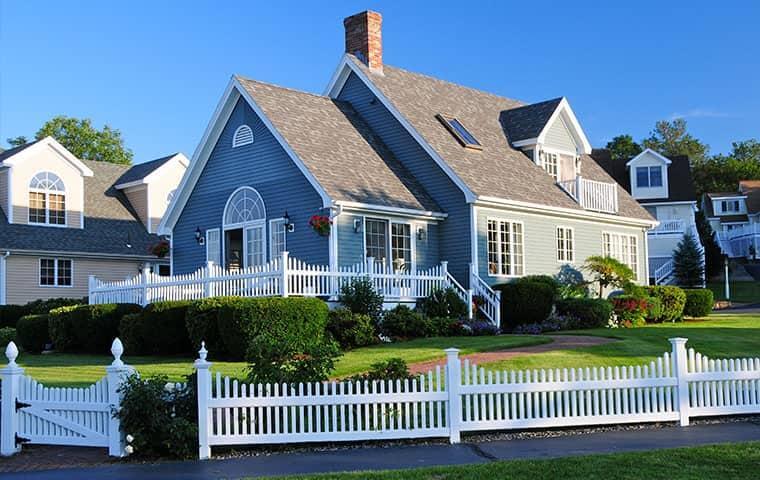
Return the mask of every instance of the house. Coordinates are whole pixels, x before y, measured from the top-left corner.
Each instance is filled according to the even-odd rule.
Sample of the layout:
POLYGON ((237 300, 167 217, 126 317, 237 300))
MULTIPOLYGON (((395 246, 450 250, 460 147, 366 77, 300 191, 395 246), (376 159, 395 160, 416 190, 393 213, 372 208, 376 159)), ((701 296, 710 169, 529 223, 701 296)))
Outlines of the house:
POLYGON ((59 297, 78 298, 88 295, 88 276, 93 275, 108 280, 122 280, 135 274, 147 265, 168 275, 168 259, 160 259, 151 253, 151 247, 161 241, 155 230, 188 164, 186 157, 180 153, 134 166, 80 160, 53 138, 46 138, 0 153, 0 304, 23 304, 33 300, 59 297))
POLYGON ((739 182, 738 189, 734 192, 718 192, 705 194, 702 199, 702 207, 709 222, 716 235, 717 240, 724 254, 732 258, 757 258, 760 246, 760 180, 744 180, 739 182))
MULTIPOLYGON (((667 284, 675 281, 673 273, 673 252, 685 234, 690 233, 699 245, 699 249, 704 252, 696 226, 697 200, 688 156, 675 156, 668 158, 648 148, 627 162, 613 161, 608 150, 595 150, 593 156, 604 169, 635 199, 658 221, 659 225, 648 232, 648 257, 650 277, 654 284, 667 284)), ((704 265, 704 254, 701 259, 704 265)))
POLYGON ((393 271, 417 271, 445 263, 448 273, 462 288, 488 294, 491 286, 528 274, 556 274, 565 263, 577 268, 591 255, 611 255, 630 265, 640 283, 648 278, 646 231, 657 222, 591 158, 591 146, 567 99, 563 98, 528 104, 387 65, 383 60, 380 13, 368 11, 344 19, 346 50, 323 95, 316 95, 237 76, 232 76, 158 232, 172 237, 173 273, 190 274, 209 262, 227 269, 266 264, 287 250, 290 256, 335 271, 368 262, 393 271), (308 224, 318 214, 333 222, 328 236, 320 236, 308 224))

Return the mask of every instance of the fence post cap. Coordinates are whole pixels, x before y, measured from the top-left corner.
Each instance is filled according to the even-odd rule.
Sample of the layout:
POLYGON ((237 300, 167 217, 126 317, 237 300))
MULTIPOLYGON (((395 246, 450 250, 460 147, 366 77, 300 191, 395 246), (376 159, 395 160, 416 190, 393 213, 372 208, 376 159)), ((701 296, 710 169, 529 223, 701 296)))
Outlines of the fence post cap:
POLYGON ((452 347, 453 348, 448 348, 443 351, 448 355, 446 356, 455 356, 459 354, 460 350, 452 347))
POLYGON ((111 348, 111 352, 115 360, 112 362, 112 366, 116 367, 120 367, 124 365, 123 361, 121 359, 124 349, 123 345, 120 339, 117 337, 113 340, 111 348))
POLYGON ((15 361, 18 357, 19 351, 14 341, 10 341, 7 346, 5 350, 5 354, 8 360, 8 366, 12 367, 17 365, 15 361))
POLYGON ((688 339, 688 338, 679 337, 675 337, 673 338, 669 338, 669 342, 674 345, 682 345, 687 343, 688 339))
POLYGON ((208 352, 205 346, 205 341, 202 341, 200 350, 198 352, 199 358, 195 360, 194 365, 195 368, 208 368, 212 363, 207 361, 207 356, 208 352))

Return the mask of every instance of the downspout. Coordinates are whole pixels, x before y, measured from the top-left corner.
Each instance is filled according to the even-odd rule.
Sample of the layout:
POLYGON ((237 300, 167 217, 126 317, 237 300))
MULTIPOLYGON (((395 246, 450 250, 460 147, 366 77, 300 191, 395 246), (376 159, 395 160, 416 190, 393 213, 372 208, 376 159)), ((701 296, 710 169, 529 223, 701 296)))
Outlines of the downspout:
MULTIPOLYGON (((338 269, 338 238, 337 219, 343 212, 343 205, 338 204, 330 208, 330 216, 332 223, 331 232, 329 238, 329 267, 331 271, 336 272, 338 269), (334 214, 332 212, 336 210, 334 214)), ((331 284, 330 287, 331 292, 337 292, 337 284, 331 284)), ((331 302, 337 300, 337 296, 333 295, 330 298, 331 302)))
POLYGON ((6 301, 7 269, 7 259, 10 255, 10 251, 6 251, 2 256, 2 270, 0 273, 1 276, 0 281, 0 305, 5 305, 6 301))

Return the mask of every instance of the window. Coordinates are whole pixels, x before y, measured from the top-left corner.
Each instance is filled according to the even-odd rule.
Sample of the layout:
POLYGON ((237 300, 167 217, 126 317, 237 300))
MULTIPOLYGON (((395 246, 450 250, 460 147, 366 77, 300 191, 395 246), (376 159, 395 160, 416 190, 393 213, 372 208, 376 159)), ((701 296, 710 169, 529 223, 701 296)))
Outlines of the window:
POLYGON ((373 258, 380 263, 384 263, 387 257, 386 251, 387 247, 387 221, 375 219, 365 219, 365 240, 366 258, 373 258))
POLYGON ((722 212, 739 212, 740 210, 740 204, 739 200, 732 200, 728 201, 724 200, 722 202, 722 212))
POLYGON ((286 228, 284 219, 270 220, 270 259, 273 260, 281 256, 282 252, 286 250, 286 228))
POLYGON ((457 118, 438 114, 437 117, 456 139, 465 147, 479 150, 483 149, 481 145, 478 141, 464 126, 457 118))
POLYGON ((233 136, 233 140, 232 147, 234 148, 254 143, 254 138, 252 130, 248 125, 240 125, 235 131, 233 136))
POLYGON ((574 242, 573 229, 568 227, 557 227, 556 232, 557 260, 561 262, 574 262, 574 242))
POLYGON ((490 275, 519 276, 524 274, 523 235, 523 223, 501 220, 487 220, 487 242, 488 270, 490 275))
POLYGON ((225 209, 224 218, 224 222, 226 227, 237 225, 242 225, 246 223, 264 220, 266 216, 263 200, 255 189, 248 187, 242 187, 235 191, 230 198, 225 209))
POLYGON ((391 223, 391 256, 394 270, 400 270, 407 271, 411 268, 412 258, 411 235, 411 225, 402 223, 391 223))
POLYGON ((72 261, 67 259, 58 259, 42 258, 39 263, 39 286, 72 286, 72 261))
POLYGON ((65 187, 63 182, 58 176, 51 172, 41 172, 34 176, 30 182, 29 187, 28 222, 36 224, 62 225, 66 225, 65 204, 65 187))
POLYGON ((555 181, 558 180, 558 155, 554 153, 545 152, 541 152, 543 160, 543 166, 547 173, 549 173, 555 181))
POLYGON ((206 261, 212 263, 215 265, 221 265, 221 253, 220 230, 218 228, 206 230, 206 261))
POLYGON ((638 279, 638 260, 637 237, 630 235, 611 233, 603 233, 603 255, 614 258, 630 267, 634 274, 634 279, 638 279))
POLYGON ((656 187, 660 187, 663 185, 662 172, 662 167, 658 166, 646 166, 644 167, 637 167, 636 170, 637 186, 641 188, 656 187))
POLYGON ((393 222, 385 219, 365 218, 365 249, 367 258, 372 257, 379 263, 386 264, 390 258, 390 266, 395 271, 408 271, 412 269, 413 259, 413 248, 412 229, 410 224, 393 222))

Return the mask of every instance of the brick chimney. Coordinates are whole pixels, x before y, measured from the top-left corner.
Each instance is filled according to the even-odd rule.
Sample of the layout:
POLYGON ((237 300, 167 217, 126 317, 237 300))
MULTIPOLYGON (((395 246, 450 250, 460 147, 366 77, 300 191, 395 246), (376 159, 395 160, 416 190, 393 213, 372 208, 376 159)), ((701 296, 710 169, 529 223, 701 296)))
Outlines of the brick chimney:
POLYGON ((372 70, 378 72, 382 72, 383 65, 382 60, 382 45, 381 30, 382 18, 381 14, 373 11, 367 10, 344 19, 345 35, 345 49, 346 53, 354 54, 367 65, 372 70))

